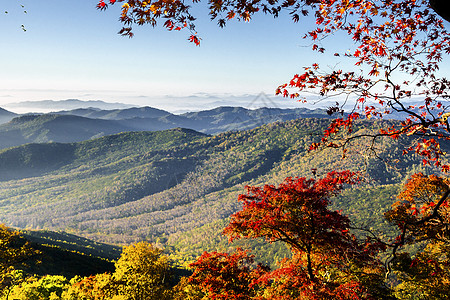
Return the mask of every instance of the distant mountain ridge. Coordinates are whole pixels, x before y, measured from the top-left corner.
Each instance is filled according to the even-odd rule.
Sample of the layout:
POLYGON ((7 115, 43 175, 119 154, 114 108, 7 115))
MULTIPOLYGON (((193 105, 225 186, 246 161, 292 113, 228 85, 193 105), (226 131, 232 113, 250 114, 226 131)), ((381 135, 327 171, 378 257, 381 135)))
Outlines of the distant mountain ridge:
MULTIPOLYGON (((139 131, 153 131, 164 130, 182 127, 191 129, 208 134, 216 134, 228 131, 245 130, 275 122, 282 122, 302 118, 331 118, 323 109, 310 110, 305 108, 290 109, 262 108, 252 110, 240 107, 228 107, 224 106, 213 109, 176 115, 166 111, 150 107, 137 107, 122 109, 104 110, 96 108, 83 108, 46 114, 32 114, 17 116, 7 123, 0 124, 0 149, 12 147, 30 143, 41 143, 52 142, 65 143, 78 142, 122 132, 139 131)), ((11 118, 15 116, 8 114, 11 118)))
POLYGON ((78 109, 55 112, 53 114, 71 115, 75 115, 90 118, 104 119, 111 120, 117 120, 133 118, 157 118, 169 115, 171 115, 171 113, 163 110, 151 107, 145 106, 147 107, 134 107, 123 109, 104 110, 96 108, 91 107, 87 108, 78 108, 78 109))

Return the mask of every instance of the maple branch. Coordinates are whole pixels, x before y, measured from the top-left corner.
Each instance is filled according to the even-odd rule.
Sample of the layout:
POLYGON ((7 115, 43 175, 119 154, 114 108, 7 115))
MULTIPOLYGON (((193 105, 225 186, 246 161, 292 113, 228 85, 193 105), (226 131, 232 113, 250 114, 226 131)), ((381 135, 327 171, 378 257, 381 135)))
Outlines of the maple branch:
POLYGON ((386 79, 388 83, 392 86, 392 91, 393 97, 392 95, 392 100, 394 100, 396 104, 400 106, 400 108, 402 109, 398 110, 391 104, 390 106, 395 110, 398 112, 404 112, 415 117, 420 120, 422 124, 425 123, 425 119, 424 119, 419 115, 412 111, 407 109, 403 104, 404 103, 400 102, 396 93, 396 85, 391 81, 389 72, 386 75, 386 79))

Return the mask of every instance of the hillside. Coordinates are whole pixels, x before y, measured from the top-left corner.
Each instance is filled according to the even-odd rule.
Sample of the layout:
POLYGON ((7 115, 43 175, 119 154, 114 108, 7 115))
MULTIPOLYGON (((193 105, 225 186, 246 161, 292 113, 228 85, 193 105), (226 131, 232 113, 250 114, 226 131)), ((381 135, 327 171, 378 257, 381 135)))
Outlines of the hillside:
POLYGON ((16 269, 22 270, 31 275, 61 275, 71 278, 75 276, 91 276, 99 273, 110 272, 114 270, 114 261, 121 255, 122 248, 94 242, 80 237, 61 232, 39 231, 20 231, 18 236, 11 234, 6 234, 7 228, 3 227, 1 236, 2 242, 2 253, 3 257, 1 261, 3 271, 2 276, 8 273, 3 266, 6 264, 13 264, 16 269), (21 255, 20 259, 14 259, 12 254, 21 255), (22 251, 17 252, 21 247, 22 251))
POLYGON ((0 125, 0 148, 6 148, 29 143, 35 143, 58 142, 65 143, 82 141, 101 136, 114 134, 120 132, 134 130, 119 122, 96 119, 92 119, 75 116, 63 116, 47 114, 45 115, 26 115, 17 117, 5 124, 0 125))
MULTIPOLYGON (((175 115, 163 110, 149 107, 103 110, 96 108, 82 108, 73 110, 56 112, 51 114, 40 114, 19 116, 13 119, 13 115, 9 117, 10 122, 0 125, 0 149, 31 143, 38 143, 55 142, 64 143, 77 142, 122 132, 141 131, 155 131, 171 129, 181 127, 190 129, 209 134, 216 134, 227 131, 249 129, 278 121, 286 121, 300 118, 311 117, 330 118, 324 110, 262 108, 254 110, 237 107, 219 107, 215 109, 179 115, 175 115)), ((2 116, 0 110, 0 121, 2 116)))
MULTIPOLYGON (((401 173, 389 168, 380 161, 364 155, 363 143, 358 142, 348 151, 360 151, 360 155, 354 155, 351 160, 342 160, 340 152, 332 149, 308 154, 308 146, 317 138, 328 123, 325 119, 300 119, 294 121, 270 124, 249 131, 230 132, 210 137, 188 129, 178 129, 155 132, 143 132, 123 133, 79 143, 28 145, 0 151, 0 221, 18 228, 62 230, 106 243, 125 244, 139 240, 148 240, 164 244, 176 245, 179 250, 196 252, 220 245, 227 248, 226 241, 220 239, 220 232, 228 217, 241 206, 236 200, 246 184, 259 185, 267 183, 276 184, 288 176, 312 176, 311 169, 316 167, 319 176, 329 171, 347 169, 362 170, 368 165, 367 180, 361 190, 382 188, 387 191, 375 201, 364 202, 366 211, 374 211, 369 216, 374 219, 373 224, 380 221, 380 215, 392 200, 396 183, 401 182, 407 173, 424 170, 412 157, 402 157, 405 163, 396 166, 401 173)), ((408 140, 395 141, 386 139, 375 143, 383 159, 392 160, 400 155, 399 151, 408 140)), ((351 195, 339 201, 339 208, 349 212, 363 202, 351 195)), ((366 121, 354 127, 354 132, 359 133, 377 130, 380 121, 370 122, 366 121)))
POLYGON ((33 241, 32 247, 40 252, 40 255, 35 256, 34 259, 27 262, 27 267, 23 269, 29 274, 44 275, 52 274, 53 275, 62 275, 69 278, 76 276, 91 276, 99 273, 110 272, 114 270, 114 266, 113 262, 100 257, 89 255, 82 253, 68 250, 63 247, 58 247, 46 244, 39 244, 33 241))

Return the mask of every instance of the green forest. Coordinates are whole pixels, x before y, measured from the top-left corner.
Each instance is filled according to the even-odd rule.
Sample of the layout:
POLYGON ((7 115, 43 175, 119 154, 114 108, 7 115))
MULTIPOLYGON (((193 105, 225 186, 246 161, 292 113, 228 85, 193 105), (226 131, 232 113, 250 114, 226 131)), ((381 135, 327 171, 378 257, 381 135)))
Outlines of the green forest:
MULTIPOLYGON (((331 148, 316 152, 308 152, 309 145, 320 138, 328 123, 327 119, 300 119, 283 123, 275 123, 247 131, 229 132, 213 136, 207 136, 191 130, 179 129, 156 132, 124 133, 73 144, 30 144, 0 151, 0 221, 16 228, 61 230, 98 241, 124 245, 142 240, 173 245, 184 250, 183 242, 190 248, 195 248, 198 243, 202 249, 218 236, 217 231, 240 206, 236 197, 249 185, 276 184, 291 176, 312 176, 312 169, 316 169, 319 177, 333 170, 363 170, 364 181, 352 192, 359 196, 357 190, 367 190, 392 189, 403 181, 404 175, 428 171, 414 155, 402 156, 400 151, 411 143, 407 138, 396 141, 382 137, 377 142, 378 154, 384 161, 373 157, 368 149, 359 142, 351 146, 348 151, 356 153, 349 159, 341 159, 342 153, 331 148), (395 162, 401 157, 401 162, 395 162)), ((355 133, 374 132, 389 121, 364 122, 355 125, 355 133)), ((385 208, 392 195, 384 193, 378 206, 385 208)), ((342 201, 339 208, 346 210, 354 205, 342 201)), ((383 211, 377 211, 376 216, 382 217, 383 211)))

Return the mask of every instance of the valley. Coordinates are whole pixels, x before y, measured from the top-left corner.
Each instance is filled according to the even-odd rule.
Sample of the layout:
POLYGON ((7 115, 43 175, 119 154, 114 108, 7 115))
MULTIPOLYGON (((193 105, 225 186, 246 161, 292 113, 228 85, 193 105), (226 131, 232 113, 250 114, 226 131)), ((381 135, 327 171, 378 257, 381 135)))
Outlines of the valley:
MULTIPOLYGON (((382 215, 394 200, 398 184, 404 180, 404 174, 426 170, 414 156, 404 156, 401 163, 389 167, 401 154, 400 149, 408 144, 408 140, 379 139, 376 144, 378 154, 386 163, 373 157, 360 142, 349 146, 349 153, 356 153, 351 160, 341 158, 342 154, 339 150, 325 149, 315 152, 308 152, 309 145, 320 137, 328 123, 328 119, 304 118, 285 122, 277 122, 248 130, 227 132, 212 136, 189 129, 180 128, 149 132, 126 132, 75 143, 52 143, 28 144, 0 151, 0 221, 9 226, 25 229, 60 230, 104 243, 124 245, 143 240, 174 247, 192 258, 205 250, 231 247, 221 235, 221 231, 231 214, 241 209, 236 197, 244 191, 245 185, 277 184, 287 177, 312 177, 315 168, 319 177, 332 170, 363 170, 364 181, 360 187, 346 191, 336 202, 336 207, 352 214, 356 221, 381 228, 385 226, 382 215), (366 200, 365 191, 370 191, 371 195, 379 195, 376 203, 366 200), (363 207, 367 215, 357 214, 363 207)), ((374 132, 391 121, 360 121, 355 127, 354 133, 374 132)))

